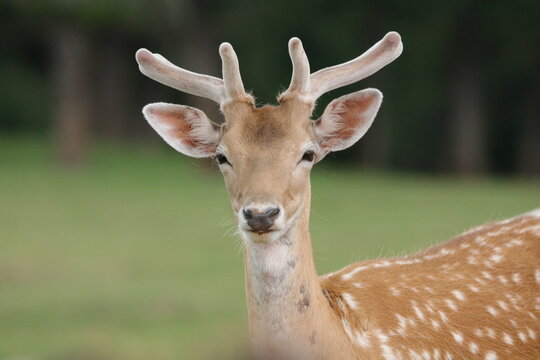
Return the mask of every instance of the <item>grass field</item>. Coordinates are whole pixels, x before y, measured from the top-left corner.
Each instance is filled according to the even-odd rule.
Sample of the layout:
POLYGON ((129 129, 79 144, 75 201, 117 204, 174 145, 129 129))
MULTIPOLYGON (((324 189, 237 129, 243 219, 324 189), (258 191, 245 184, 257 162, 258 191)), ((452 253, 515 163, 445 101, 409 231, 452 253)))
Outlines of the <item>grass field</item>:
MULTIPOLYGON (((51 161, 51 152, 43 141, 0 138, 0 359, 19 360, 50 359, 111 360, 226 359, 246 343, 246 326, 242 257, 238 241, 230 234, 234 223, 221 178, 212 168, 177 155, 165 148, 99 146, 85 168, 67 171, 59 168, 51 161)), ((509 179, 459 180, 398 174, 376 174, 331 167, 331 159, 327 159, 314 171, 312 225, 315 259, 320 273, 332 271, 349 263, 373 257, 403 254, 446 239, 475 224, 511 216, 540 206, 540 187, 538 183, 509 179)))

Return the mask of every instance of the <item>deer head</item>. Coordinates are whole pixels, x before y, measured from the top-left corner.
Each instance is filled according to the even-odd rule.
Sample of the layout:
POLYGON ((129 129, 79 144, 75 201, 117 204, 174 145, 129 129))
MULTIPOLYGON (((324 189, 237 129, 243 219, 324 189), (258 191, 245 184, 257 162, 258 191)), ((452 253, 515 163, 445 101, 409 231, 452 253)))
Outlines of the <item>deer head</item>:
POLYGON ((183 154, 194 157, 214 157, 224 177, 241 233, 246 241, 270 243, 280 238, 294 225, 303 209, 309 206, 310 190, 309 174, 313 165, 330 152, 342 150, 352 145, 364 135, 370 126, 382 102, 382 93, 375 89, 366 89, 337 98, 328 105, 319 119, 310 119, 318 97, 329 91, 358 81, 374 73, 398 57, 403 49, 399 34, 391 32, 362 55, 346 63, 323 69, 311 74, 308 59, 298 37, 289 40, 289 51, 293 66, 292 78, 289 88, 279 96, 277 106, 256 107, 252 96, 244 91, 237 57, 231 45, 225 42, 219 48, 223 74, 223 79, 194 73, 175 66, 160 55, 141 48, 135 56, 142 72, 153 79, 181 91, 211 99, 218 103, 225 120, 221 126, 213 122, 200 110, 187 106, 159 103, 150 104, 144 107, 143 114, 150 124, 167 143, 183 154))

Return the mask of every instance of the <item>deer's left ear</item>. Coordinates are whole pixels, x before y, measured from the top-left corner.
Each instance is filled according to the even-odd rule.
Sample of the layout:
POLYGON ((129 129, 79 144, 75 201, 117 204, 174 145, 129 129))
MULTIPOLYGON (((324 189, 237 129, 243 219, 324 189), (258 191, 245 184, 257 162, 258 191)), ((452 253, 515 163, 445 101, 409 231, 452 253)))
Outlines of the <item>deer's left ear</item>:
POLYGON ((343 96, 332 101, 326 108, 321 118, 317 120, 315 130, 321 149, 326 153, 332 151, 337 151, 345 149, 351 146, 356 142, 367 132, 373 121, 382 102, 382 93, 376 89, 366 89, 343 96))
POLYGON ((203 111, 192 107, 165 103, 155 103, 144 106, 143 113, 149 123, 168 144, 178 151, 188 156, 199 158, 213 156, 219 143, 221 135, 221 130, 219 125, 211 121, 203 111))

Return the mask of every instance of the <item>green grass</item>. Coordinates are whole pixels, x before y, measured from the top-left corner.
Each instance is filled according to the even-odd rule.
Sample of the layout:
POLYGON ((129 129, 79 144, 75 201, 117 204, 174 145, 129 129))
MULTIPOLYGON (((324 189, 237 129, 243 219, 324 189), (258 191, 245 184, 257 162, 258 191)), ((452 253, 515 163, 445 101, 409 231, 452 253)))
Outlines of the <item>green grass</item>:
MULTIPOLYGON (((98 360, 121 359, 223 359, 245 345, 247 337, 242 259, 237 240, 227 233, 234 223, 221 178, 208 164, 201 164, 165 150, 134 146, 100 146, 85 168, 69 171, 55 167, 50 151, 43 141, 0 138, 0 359, 75 359, 98 360)), ((508 179, 458 180, 398 174, 379 174, 333 168, 328 158, 314 172, 312 226, 316 263, 321 273, 334 270, 354 261, 409 252, 446 239, 473 225, 518 214, 540 206, 540 188, 538 183, 508 179)))

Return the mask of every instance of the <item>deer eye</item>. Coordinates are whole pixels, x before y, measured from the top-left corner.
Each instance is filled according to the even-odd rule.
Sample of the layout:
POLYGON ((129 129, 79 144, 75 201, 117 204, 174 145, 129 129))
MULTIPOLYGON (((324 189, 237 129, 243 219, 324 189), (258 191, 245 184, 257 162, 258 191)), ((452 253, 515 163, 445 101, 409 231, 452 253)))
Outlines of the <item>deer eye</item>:
POLYGON ((222 154, 216 154, 214 157, 215 161, 220 165, 224 164, 228 164, 231 165, 226 156, 222 154))
POLYGON ((313 162, 315 158, 316 155, 315 154, 313 151, 307 151, 303 154, 302 158, 302 162, 303 161, 313 162))

